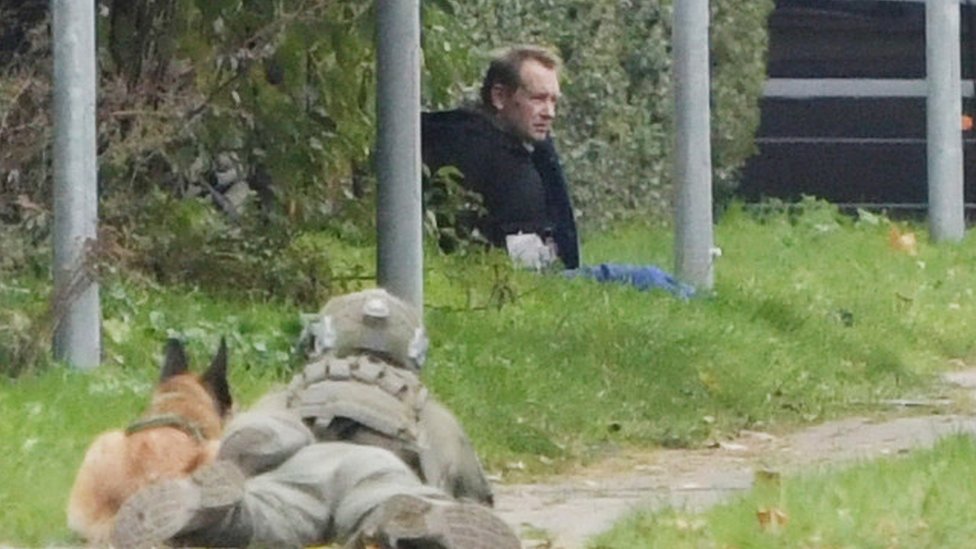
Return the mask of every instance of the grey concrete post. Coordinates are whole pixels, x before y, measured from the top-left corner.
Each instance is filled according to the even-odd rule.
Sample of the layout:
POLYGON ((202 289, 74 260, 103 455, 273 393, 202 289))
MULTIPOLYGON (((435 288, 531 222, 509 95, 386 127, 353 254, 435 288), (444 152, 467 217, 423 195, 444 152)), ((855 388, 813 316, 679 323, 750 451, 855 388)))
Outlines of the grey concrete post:
POLYGON ((926 13, 927 119, 927 165, 930 233, 934 241, 961 240, 965 231, 964 210, 963 164, 961 121, 962 112, 961 97, 960 10, 958 0, 926 0, 926 13))
POLYGON ((420 130, 420 33, 419 0, 377 0, 377 107, 378 129, 376 154, 378 183, 377 223, 378 233, 377 267, 379 285, 423 310, 423 271, 420 130))
POLYGON ((673 22, 673 69, 675 93, 676 137, 674 156, 675 221, 675 237, 676 273, 679 279, 700 289, 710 290, 714 284, 713 261, 713 236, 710 128, 709 19, 708 0, 677 0, 674 5, 673 22))
POLYGON ((79 368, 93 368, 100 363, 101 345, 99 287, 86 268, 86 250, 96 239, 97 218, 95 4, 94 0, 51 0, 53 45, 54 127, 53 166, 54 172, 54 306, 55 316, 54 357, 79 368))

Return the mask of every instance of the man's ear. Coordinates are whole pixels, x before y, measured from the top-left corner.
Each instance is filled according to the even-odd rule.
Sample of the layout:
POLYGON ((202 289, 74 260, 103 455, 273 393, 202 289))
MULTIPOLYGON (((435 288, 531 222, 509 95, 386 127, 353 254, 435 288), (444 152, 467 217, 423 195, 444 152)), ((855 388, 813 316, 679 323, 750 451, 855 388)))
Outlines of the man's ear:
POLYGON ((497 111, 499 111, 503 109, 508 99, 512 93, 508 87, 500 83, 495 83, 491 89, 491 100, 493 108, 497 111))

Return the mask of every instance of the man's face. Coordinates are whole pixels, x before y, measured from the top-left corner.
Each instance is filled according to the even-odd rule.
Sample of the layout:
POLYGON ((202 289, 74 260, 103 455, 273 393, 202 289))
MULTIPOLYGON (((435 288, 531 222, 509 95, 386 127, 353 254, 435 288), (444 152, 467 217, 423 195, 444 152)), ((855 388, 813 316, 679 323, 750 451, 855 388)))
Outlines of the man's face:
POLYGON ((535 59, 528 59, 523 62, 520 71, 521 85, 514 91, 498 84, 492 94, 492 100, 499 119, 505 127, 526 141, 542 141, 549 135, 560 95, 560 89, 556 70, 548 68, 535 59))

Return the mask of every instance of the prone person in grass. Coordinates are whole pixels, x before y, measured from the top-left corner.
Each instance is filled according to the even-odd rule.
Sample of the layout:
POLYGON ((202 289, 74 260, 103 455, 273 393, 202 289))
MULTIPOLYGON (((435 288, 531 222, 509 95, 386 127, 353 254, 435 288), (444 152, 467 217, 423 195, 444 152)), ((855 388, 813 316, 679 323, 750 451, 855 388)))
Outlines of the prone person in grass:
POLYGON ((155 484, 127 500, 119 512, 113 542, 120 547, 146 547, 162 545, 223 546, 271 545, 297 547, 338 542, 349 548, 380 547, 386 549, 518 549, 521 543, 509 527, 492 512, 493 492, 468 438, 454 416, 430 396, 418 377, 428 342, 416 310, 383 290, 367 290, 332 299, 305 331, 310 354, 306 366, 285 389, 269 393, 250 411, 237 416, 225 433, 216 462, 188 478, 155 484))

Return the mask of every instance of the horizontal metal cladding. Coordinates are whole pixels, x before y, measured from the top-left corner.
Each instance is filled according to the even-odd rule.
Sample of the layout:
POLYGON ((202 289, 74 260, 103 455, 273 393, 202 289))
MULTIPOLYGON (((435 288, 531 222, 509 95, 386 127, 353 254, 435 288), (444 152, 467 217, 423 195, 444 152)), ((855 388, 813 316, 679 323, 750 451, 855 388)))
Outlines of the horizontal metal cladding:
MULTIPOLYGON (((821 140, 817 141, 780 141, 762 145, 759 152, 745 167, 739 193, 746 200, 753 201, 771 197, 792 200, 805 195, 812 195, 838 203, 926 203, 927 199, 926 174, 927 168, 925 143, 912 140, 868 141, 854 145, 844 141, 821 140)), ((964 144, 965 156, 964 166, 967 182, 976 176, 976 143, 970 140, 964 144)), ((965 192, 967 202, 976 201, 976 188, 967 184, 965 192)))
MULTIPOLYGON (((893 79, 857 78, 768 78, 764 84, 763 98, 798 99, 839 98, 925 98, 927 93, 927 83, 925 79, 893 79)), ((974 82, 965 78, 961 83, 961 94, 965 97, 974 97, 974 82)))
POLYGON ((925 78, 925 4, 920 2, 881 1, 807 0, 779 0, 769 20, 770 48, 768 60, 768 73, 769 77, 808 78, 832 77, 837 78, 925 78))
POLYGON ((900 97, 883 98, 869 97, 840 97, 796 98, 766 97, 761 100, 761 119, 757 137, 760 145, 767 138, 815 137, 851 138, 924 138, 926 130, 925 99, 900 97))
MULTIPOLYGON (((778 0, 769 21, 770 41, 768 76, 760 101, 761 117, 756 139, 758 151, 743 168, 739 194, 748 201, 771 197, 792 200, 809 194, 840 204, 872 204, 914 208, 924 207, 927 200, 926 130, 925 0, 778 0)), ((976 1, 963 0, 961 15, 962 86, 963 112, 972 113, 974 105, 975 42, 969 38, 976 35, 976 1)), ((963 132, 964 163, 967 204, 976 200, 976 134, 963 132)))

